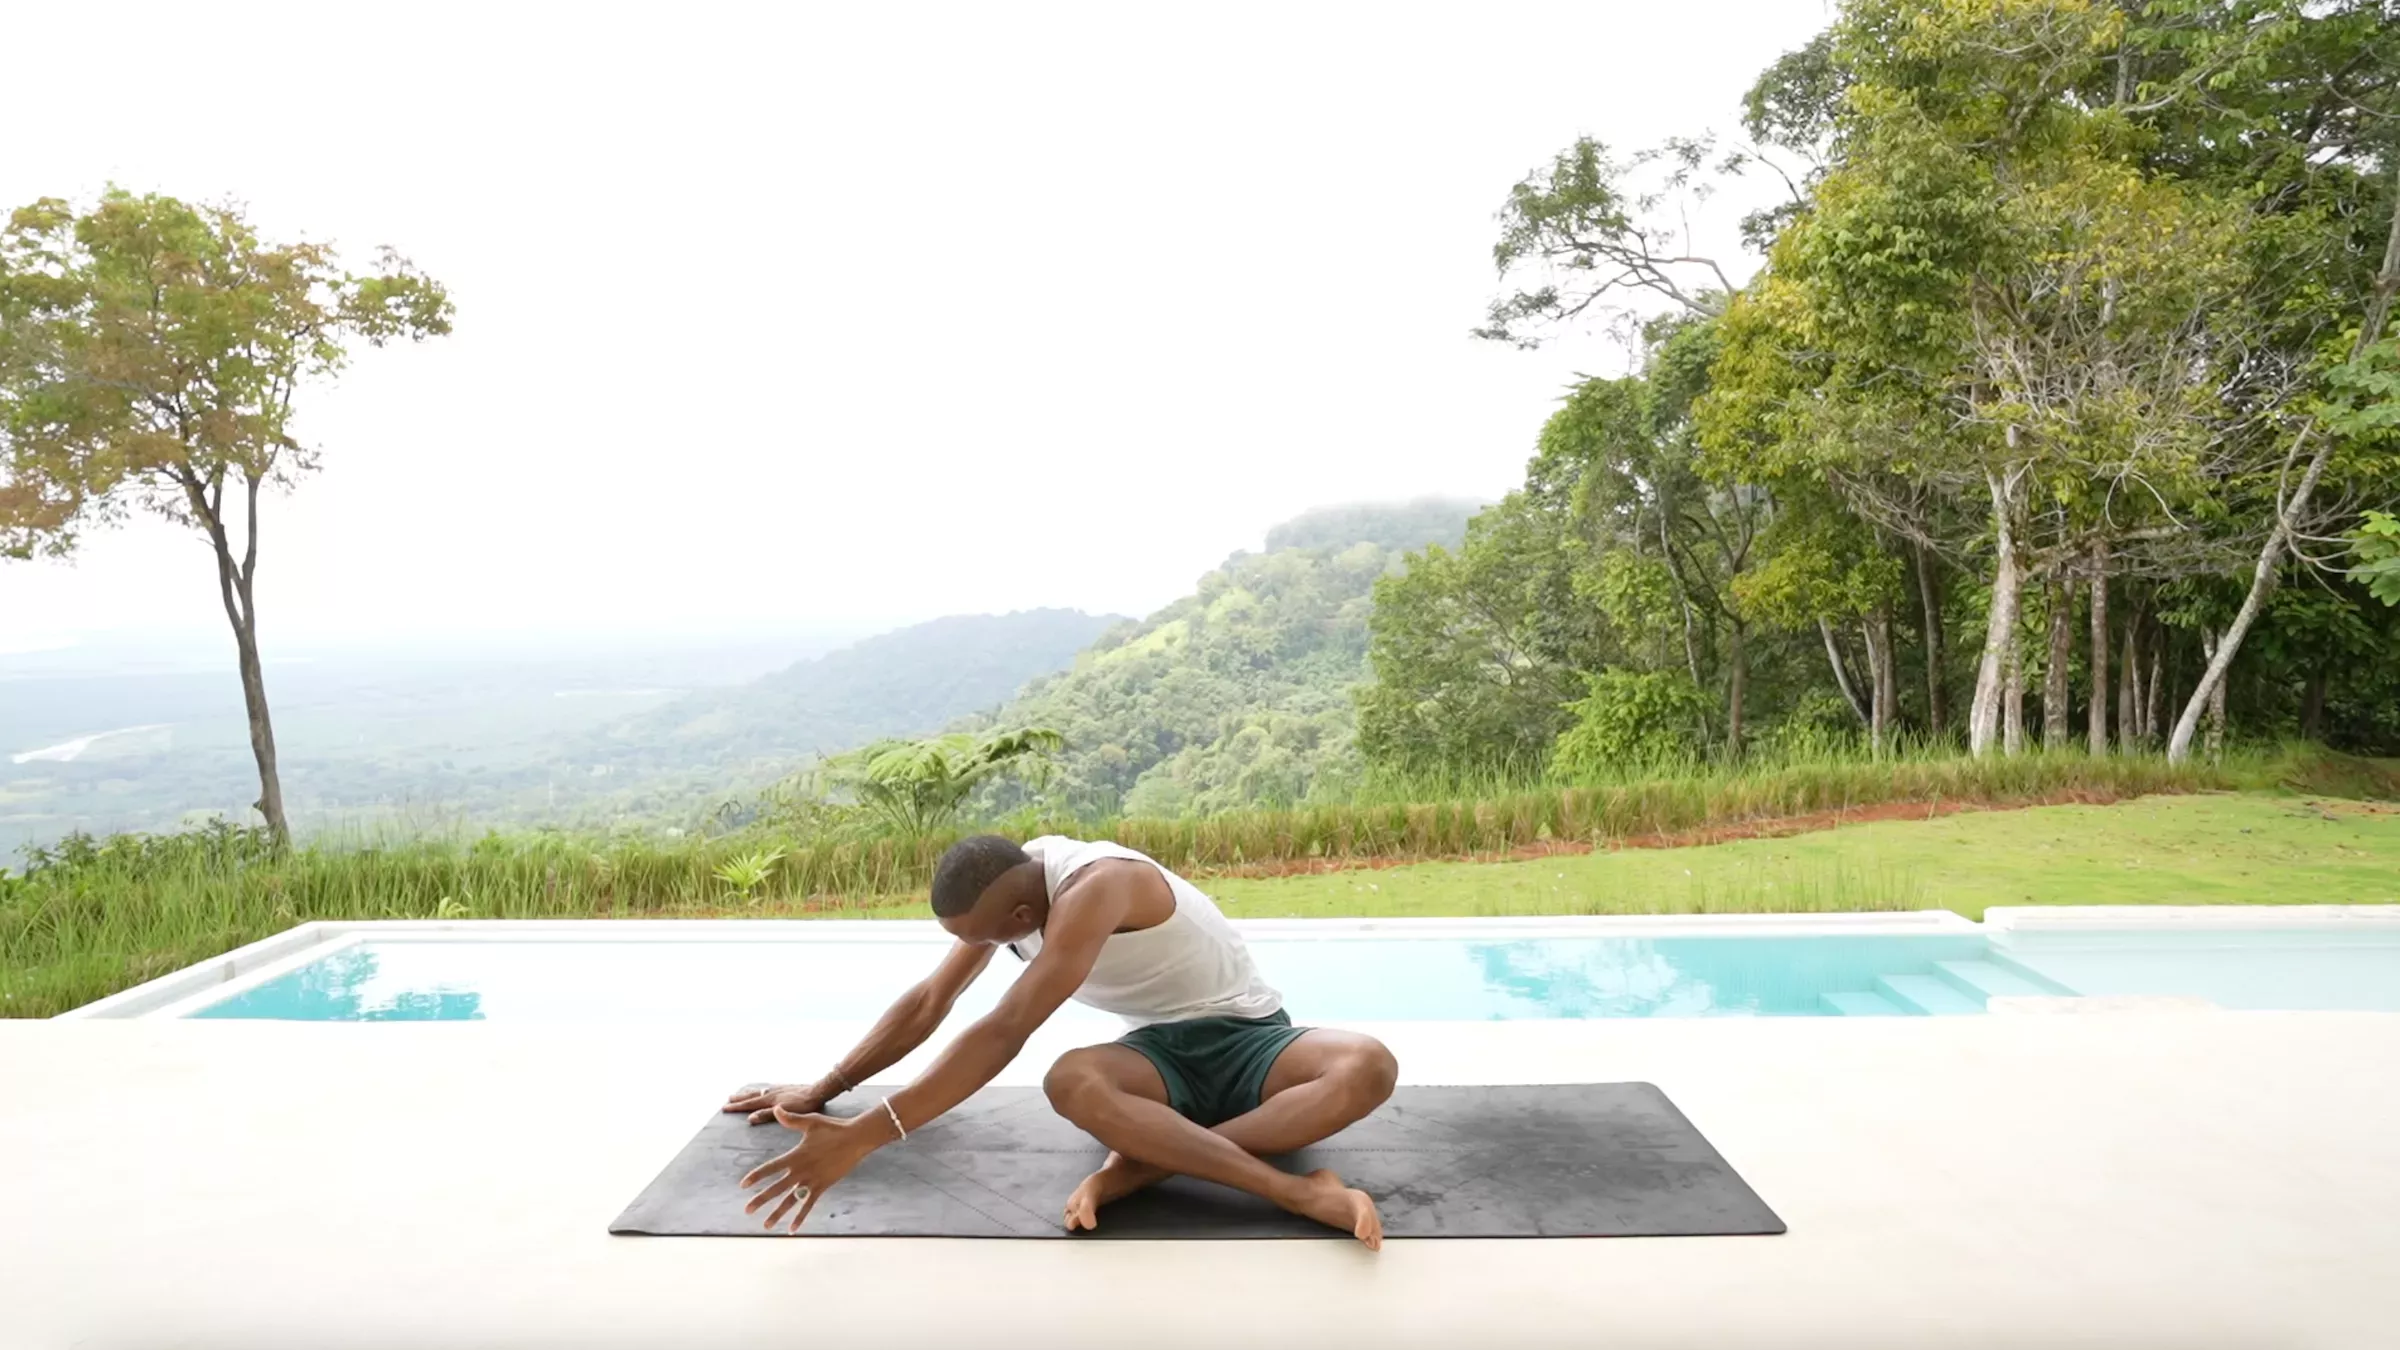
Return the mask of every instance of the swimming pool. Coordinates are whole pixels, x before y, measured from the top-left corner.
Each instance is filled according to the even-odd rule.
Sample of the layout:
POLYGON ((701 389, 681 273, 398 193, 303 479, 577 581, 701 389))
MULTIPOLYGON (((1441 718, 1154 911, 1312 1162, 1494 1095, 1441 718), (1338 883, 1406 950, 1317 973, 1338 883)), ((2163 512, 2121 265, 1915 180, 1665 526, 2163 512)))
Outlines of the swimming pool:
MULTIPOLYGON (((1300 1019, 1335 1022, 1691 1017, 1945 1016, 1983 1013, 2005 1000, 2179 998, 2231 1009, 2400 1011, 2400 915, 2306 908, 2283 911, 2161 911, 2109 920, 2116 911, 1994 911, 1985 925, 1947 914, 1726 917, 1692 919, 1250 923, 1242 927, 1261 968, 1300 1019)), ((298 1021, 789 1022, 869 1019, 934 965, 947 941, 928 924, 803 922, 346 925, 268 951, 142 998, 120 995, 84 1013, 298 1021)), ((959 1006, 969 1016, 992 1006, 1020 967, 1003 955, 959 1006)), ((1114 1019, 1070 1003, 1060 1017, 1112 1026, 1114 1019)))

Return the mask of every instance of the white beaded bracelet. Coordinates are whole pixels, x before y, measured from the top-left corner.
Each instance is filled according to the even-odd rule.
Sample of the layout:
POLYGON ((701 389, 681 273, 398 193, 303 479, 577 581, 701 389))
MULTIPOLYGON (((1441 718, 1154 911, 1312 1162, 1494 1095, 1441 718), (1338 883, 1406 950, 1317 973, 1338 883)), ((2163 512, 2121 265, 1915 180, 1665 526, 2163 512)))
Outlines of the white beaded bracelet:
POLYGON ((904 1142, 909 1135, 889 1097, 882 1100, 882 1105, 891 1119, 899 1135, 899 1140, 904 1142))

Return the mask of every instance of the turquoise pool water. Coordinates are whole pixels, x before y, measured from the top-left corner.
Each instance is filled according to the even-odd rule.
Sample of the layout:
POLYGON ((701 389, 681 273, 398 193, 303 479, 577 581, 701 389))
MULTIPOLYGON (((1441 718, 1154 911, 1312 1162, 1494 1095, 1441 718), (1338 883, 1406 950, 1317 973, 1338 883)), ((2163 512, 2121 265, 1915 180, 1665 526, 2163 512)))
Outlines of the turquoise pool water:
MULTIPOLYGON (((1959 1015, 1984 1012, 1991 996, 2183 995, 2238 1009, 2400 1009, 2400 931, 2149 931, 2017 935, 2003 942, 1979 934, 1480 938, 1436 936, 1250 940, 1262 970, 1301 1020, 1479 1020, 1634 1017, 1959 1015)), ((191 1017, 337 1021, 462 1020, 649 1022, 868 1019, 935 965, 941 943, 905 941, 406 940, 355 942, 282 976, 189 1013, 191 1017)), ((1003 957, 960 1003, 965 1016, 992 1006, 1018 967, 1003 957)), ((1113 1025, 1114 1020, 1071 1004, 1061 1015, 1113 1025)))

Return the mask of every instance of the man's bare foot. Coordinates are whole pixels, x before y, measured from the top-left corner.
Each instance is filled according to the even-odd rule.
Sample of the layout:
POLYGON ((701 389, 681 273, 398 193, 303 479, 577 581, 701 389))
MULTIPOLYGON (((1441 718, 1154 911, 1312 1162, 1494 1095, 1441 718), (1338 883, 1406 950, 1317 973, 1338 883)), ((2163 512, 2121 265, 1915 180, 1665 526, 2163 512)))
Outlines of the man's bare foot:
POLYGON ((1160 1169, 1134 1161, 1112 1151, 1102 1167, 1079 1184, 1065 1205, 1064 1222, 1069 1230, 1094 1229, 1099 1208, 1164 1179, 1168 1174, 1160 1169))
POLYGON ((1332 1227, 1349 1231, 1371 1250, 1379 1250, 1383 1237, 1381 1221, 1372 1198, 1362 1191, 1345 1187, 1339 1176, 1330 1169, 1320 1169, 1307 1175, 1308 1191, 1295 1209, 1306 1216, 1332 1227))

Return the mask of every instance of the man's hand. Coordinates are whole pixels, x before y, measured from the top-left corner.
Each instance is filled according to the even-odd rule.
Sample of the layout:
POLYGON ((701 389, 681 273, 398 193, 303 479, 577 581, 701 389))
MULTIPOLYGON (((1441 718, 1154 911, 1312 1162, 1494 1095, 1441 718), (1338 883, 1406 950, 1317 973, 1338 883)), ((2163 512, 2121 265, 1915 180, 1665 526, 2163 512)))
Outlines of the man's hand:
POLYGON ((819 1085, 788 1084, 771 1086, 756 1090, 744 1089, 733 1094, 722 1109, 727 1112, 749 1112, 748 1123, 752 1125, 766 1124, 775 1119, 778 1107, 795 1116, 810 1115, 821 1111, 834 1094, 826 1091, 819 1085))
POLYGON ((743 1189, 760 1188, 744 1209, 752 1215, 771 1202, 775 1206, 763 1225, 771 1232, 797 1204, 787 1231, 795 1234, 824 1192, 843 1178, 882 1143, 882 1112, 844 1119, 812 1113, 771 1112, 786 1127, 804 1132, 801 1143, 778 1157, 759 1166, 742 1179, 743 1189))

